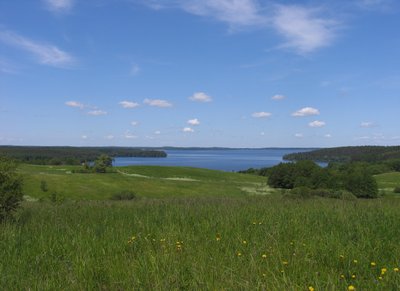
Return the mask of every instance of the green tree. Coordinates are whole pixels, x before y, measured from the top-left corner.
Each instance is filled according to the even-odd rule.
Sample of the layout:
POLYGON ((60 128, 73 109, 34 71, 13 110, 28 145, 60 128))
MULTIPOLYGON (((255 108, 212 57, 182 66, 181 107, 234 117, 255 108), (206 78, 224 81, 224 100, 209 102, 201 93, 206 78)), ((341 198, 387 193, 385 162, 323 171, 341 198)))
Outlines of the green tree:
POLYGON ((16 172, 17 167, 15 163, 8 159, 0 157, 0 221, 1 221, 12 215, 10 214, 17 209, 23 199, 22 186, 22 178, 16 172))
POLYGON ((343 179, 344 183, 344 188, 352 193, 359 198, 378 198, 378 186, 376 181, 372 175, 365 169, 360 167, 354 166, 356 167, 351 167, 348 171, 344 173, 343 179))
POLYGON ((94 168, 95 172, 100 173, 105 173, 108 167, 112 167, 112 165, 113 159, 107 155, 103 154, 102 154, 95 160, 94 164, 94 168))

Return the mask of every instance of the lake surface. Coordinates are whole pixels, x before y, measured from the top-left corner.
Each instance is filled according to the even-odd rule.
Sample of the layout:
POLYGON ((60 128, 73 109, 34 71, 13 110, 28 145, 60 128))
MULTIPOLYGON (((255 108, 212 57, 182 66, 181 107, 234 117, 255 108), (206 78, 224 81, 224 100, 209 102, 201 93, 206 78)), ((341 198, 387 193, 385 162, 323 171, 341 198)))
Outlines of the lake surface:
POLYGON ((235 171, 244 170, 250 168, 254 168, 271 167, 283 161, 282 158, 285 154, 296 152, 305 152, 313 149, 279 148, 272 148, 270 149, 196 149, 192 150, 186 149, 178 149, 164 150, 169 155, 165 158, 140 158, 116 157, 114 161, 114 166, 145 165, 170 166, 181 166, 203 168, 227 171, 235 171))

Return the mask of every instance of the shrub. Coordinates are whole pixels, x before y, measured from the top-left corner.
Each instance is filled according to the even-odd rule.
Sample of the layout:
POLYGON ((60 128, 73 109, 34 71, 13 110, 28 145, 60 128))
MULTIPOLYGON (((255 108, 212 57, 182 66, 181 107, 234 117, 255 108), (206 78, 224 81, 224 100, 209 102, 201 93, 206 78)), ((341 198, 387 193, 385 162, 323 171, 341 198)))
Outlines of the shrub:
POLYGON ((290 194, 299 198, 308 198, 312 197, 312 191, 311 189, 307 187, 301 186, 302 187, 297 187, 292 189, 290 192, 290 194))
POLYGON ((22 179, 16 172, 16 164, 10 160, 4 158, 0 158, 0 221, 1 221, 11 216, 12 212, 13 212, 18 208, 20 203, 23 199, 22 186, 22 179))
POLYGON ((127 191, 122 191, 115 194, 109 199, 117 201, 128 200, 132 200, 136 198, 136 194, 130 191, 126 190, 127 191))
POLYGON ((376 181, 372 175, 359 167, 345 173, 344 182, 345 189, 349 191, 354 194, 358 198, 378 198, 378 186, 376 181))
POLYGON ((400 186, 396 186, 398 187, 395 187, 393 192, 396 193, 400 193, 400 186))

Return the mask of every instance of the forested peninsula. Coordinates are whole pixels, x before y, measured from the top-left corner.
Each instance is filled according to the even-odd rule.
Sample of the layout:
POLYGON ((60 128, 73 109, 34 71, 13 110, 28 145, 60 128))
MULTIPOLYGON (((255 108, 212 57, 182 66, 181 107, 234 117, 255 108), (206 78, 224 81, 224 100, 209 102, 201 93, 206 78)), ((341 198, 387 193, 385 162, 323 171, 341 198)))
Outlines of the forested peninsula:
POLYGON ((90 162, 95 160, 101 155, 107 155, 111 157, 161 157, 159 158, 167 157, 167 153, 163 150, 134 148, 130 147, 74 147, 40 146, 0 146, 0 156, 7 157, 24 163, 42 165, 79 165, 85 162, 90 162))

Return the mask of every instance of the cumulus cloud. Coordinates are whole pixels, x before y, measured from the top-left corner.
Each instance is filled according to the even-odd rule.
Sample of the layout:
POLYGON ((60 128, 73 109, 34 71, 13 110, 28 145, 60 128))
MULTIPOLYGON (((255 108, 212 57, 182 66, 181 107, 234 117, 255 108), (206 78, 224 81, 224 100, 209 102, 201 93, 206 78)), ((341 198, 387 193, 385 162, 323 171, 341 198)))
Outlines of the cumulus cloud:
POLYGON ((188 124, 194 126, 200 125, 200 123, 198 119, 196 118, 192 119, 191 119, 187 121, 188 124))
POLYGON ((305 107, 301 109, 291 114, 293 115, 291 116, 299 117, 310 116, 314 115, 318 115, 320 114, 319 110, 311 107, 305 107))
POLYGON ((322 47, 330 45, 333 41, 335 37, 335 32, 338 22, 318 16, 320 12, 319 10, 295 5, 278 5, 273 20, 273 27, 287 40, 281 47, 293 49, 300 54, 304 54, 312 52, 322 47))
POLYGON ((257 118, 266 118, 271 116, 272 114, 268 112, 254 112, 252 115, 252 117, 257 118))
POLYGON ((41 64, 56 67, 62 68, 71 67, 75 63, 75 59, 71 55, 55 46, 50 44, 40 43, 27 38, 10 31, 0 30, 0 41, 6 44, 27 52, 34 56, 37 62, 41 64))
POLYGON ((90 111, 86 114, 94 116, 107 115, 107 112, 102 110, 94 110, 90 111))
POLYGON ((43 1, 48 9, 56 12, 65 11, 67 11, 73 7, 74 1, 72 0, 43 0, 43 1))
POLYGON ((302 138, 305 136, 301 133, 296 133, 294 136, 297 138, 302 138))
POLYGON ((118 103, 124 108, 128 108, 126 109, 138 107, 139 105, 138 103, 129 101, 122 101, 118 103))
POLYGON ((81 139, 85 140, 89 138, 88 137, 87 135, 83 135, 82 134, 81 139))
POLYGON ((327 124, 323 121, 320 121, 316 120, 311 122, 308 124, 310 127, 323 127, 327 124))
POLYGON ((278 94, 275 95, 270 98, 273 100, 279 101, 277 100, 282 100, 286 98, 286 96, 278 94))
POLYGON ((210 102, 212 101, 212 97, 203 92, 197 92, 188 98, 191 100, 197 102, 210 102))
POLYGON ((137 121, 132 121, 131 124, 133 126, 138 126, 139 124, 139 122, 137 121))
POLYGON ((194 129, 193 129, 189 127, 185 127, 184 129, 183 127, 183 132, 191 133, 194 132, 194 129))
POLYGON ((331 138, 333 136, 330 134, 325 134, 324 137, 327 138, 331 138))
POLYGON ((172 104, 165 100, 157 99, 151 99, 145 98, 147 99, 144 99, 143 103, 148 105, 151 106, 164 108, 168 107, 172 107, 172 104))
POLYGON ((70 107, 74 107, 82 109, 86 106, 85 105, 79 102, 75 101, 69 101, 65 102, 65 105, 70 107))
POLYGON ((158 130, 153 133, 156 135, 160 135, 161 133, 162 132, 158 130))

